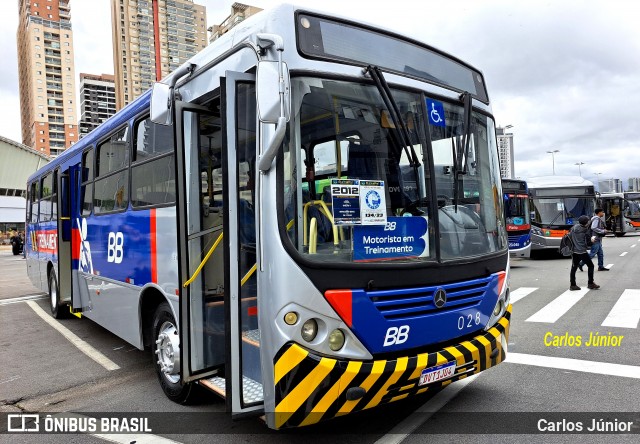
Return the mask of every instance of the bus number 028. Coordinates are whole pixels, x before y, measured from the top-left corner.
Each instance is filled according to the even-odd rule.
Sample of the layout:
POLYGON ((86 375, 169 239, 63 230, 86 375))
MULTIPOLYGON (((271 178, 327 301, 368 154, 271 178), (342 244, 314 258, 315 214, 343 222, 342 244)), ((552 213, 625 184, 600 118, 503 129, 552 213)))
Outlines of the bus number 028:
POLYGON ((480 325, 481 319, 480 312, 476 312, 475 315, 471 314, 464 315, 459 317, 457 325, 459 330, 462 330, 466 328, 471 328, 480 325))

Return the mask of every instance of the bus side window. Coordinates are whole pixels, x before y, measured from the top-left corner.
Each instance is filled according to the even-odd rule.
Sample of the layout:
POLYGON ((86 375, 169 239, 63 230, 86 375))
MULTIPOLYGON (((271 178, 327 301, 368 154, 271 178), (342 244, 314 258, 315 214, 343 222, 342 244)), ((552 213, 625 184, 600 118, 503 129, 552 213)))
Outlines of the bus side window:
POLYGON ((92 210, 93 194, 94 164, 94 150, 91 149, 82 154, 82 175, 81 180, 82 184, 81 188, 82 216, 90 215, 92 210))
POLYGON ((131 198, 133 207, 141 207, 171 204, 175 202, 175 179, 173 133, 172 127, 155 124, 148 118, 136 123, 134 140, 135 144, 133 154, 131 174, 131 198))

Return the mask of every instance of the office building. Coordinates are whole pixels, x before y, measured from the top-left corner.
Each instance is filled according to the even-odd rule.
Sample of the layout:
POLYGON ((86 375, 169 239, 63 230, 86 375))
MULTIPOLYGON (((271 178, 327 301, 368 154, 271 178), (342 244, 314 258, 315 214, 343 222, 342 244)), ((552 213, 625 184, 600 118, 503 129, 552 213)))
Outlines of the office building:
POLYGON ((75 107, 75 82, 72 26, 70 20, 70 7, 69 0, 19 0, 19 22, 17 34, 19 81, 22 143, 46 155, 56 156, 78 140, 77 117, 75 107))
POLYGON ((263 10, 260 8, 236 2, 231 7, 231 14, 219 25, 213 25, 208 29, 211 34, 210 37, 210 42, 212 42, 230 30, 236 25, 252 15, 253 15, 263 10))
POLYGON ((163 78, 207 45, 206 7, 194 3, 193 0, 111 0, 112 11, 112 35, 113 39, 116 101, 116 108, 120 109, 151 88, 154 82, 163 78))
POLYGON ((508 125, 507 127, 497 127, 496 130, 497 140, 500 162, 500 172, 501 178, 515 178, 514 159, 514 148, 513 133, 506 131, 512 126, 508 125))
POLYGON ((616 179, 613 178, 609 179, 601 180, 598 185, 599 191, 602 193, 608 193, 623 192, 623 183, 621 179, 616 179))
POLYGON ((103 122, 116 113, 115 84, 113 75, 104 74, 100 75, 96 75, 80 73, 80 111, 81 115, 79 125, 80 138, 83 137, 103 122))
POLYGON ((640 192, 640 177, 632 177, 628 178, 628 191, 635 191, 640 192))

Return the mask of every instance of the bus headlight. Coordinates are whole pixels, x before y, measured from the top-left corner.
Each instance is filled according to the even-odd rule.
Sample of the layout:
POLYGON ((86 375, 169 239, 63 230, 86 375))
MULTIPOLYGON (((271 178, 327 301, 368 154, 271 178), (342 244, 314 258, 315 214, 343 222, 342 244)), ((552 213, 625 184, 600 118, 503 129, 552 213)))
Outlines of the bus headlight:
POLYGON ((288 312, 284 317, 284 322, 288 325, 294 325, 298 320, 298 314, 295 312, 288 312))
POLYGON ((493 311, 493 315, 497 317, 502 312, 503 304, 503 300, 501 299, 499 299, 495 306, 494 310, 493 311))
POLYGON ((318 330, 318 325, 315 319, 310 319, 305 321, 301 329, 301 336, 305 341, 310 342, 314 340, 317 334, 318 330))
POLYGON ((341 329, 334 329, 329 335, 328 339, 329 347, 332 351, 336 351, 340 350, 343 346, 345 342, 345 336, 341 329))
POLYGON ((497 273, 498 277, 497 288, 498 298, 488 322, 485 327, 485 331, 486 331, 493 327, 504 314, 509 302, 509 291, 508 284, 509 280, 508 271, 508 266, 507 270, 497 273))

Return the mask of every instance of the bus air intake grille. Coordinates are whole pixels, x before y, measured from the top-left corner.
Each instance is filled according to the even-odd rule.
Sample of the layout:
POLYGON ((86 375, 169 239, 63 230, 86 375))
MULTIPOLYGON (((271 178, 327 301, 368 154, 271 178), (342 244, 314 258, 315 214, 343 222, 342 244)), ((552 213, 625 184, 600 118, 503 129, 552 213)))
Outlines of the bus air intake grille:
POLYGON ((365 291, 366 295, 383 317, 388 320, 416 318, 431 314, 451 312, 479 305, 490 288, 492 277, 436 286, 422 287, 399 290, 389 290, 365 291), (434 295, 440 287, 446 291, 446 303, 442 308, 437 308, 434 301, 434 295))

